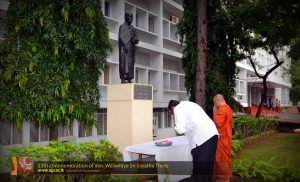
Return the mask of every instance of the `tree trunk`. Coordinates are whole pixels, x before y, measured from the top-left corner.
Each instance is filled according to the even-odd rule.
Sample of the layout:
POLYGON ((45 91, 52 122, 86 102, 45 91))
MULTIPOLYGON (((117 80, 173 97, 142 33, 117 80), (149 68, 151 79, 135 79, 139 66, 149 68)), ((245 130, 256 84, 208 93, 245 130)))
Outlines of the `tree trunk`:
POLYGON ((284 62, 279 60, 277 56, 277 53, 274 48, 270 47, 270 50, 276 61, 276 64, 263 75, 260 75, 257 71, 255 64, 250 55, 249 57, 248 57, 253 68, 257 77, 263 79, 263 93, 262 98, 257 111, 256 114, 256 118, 260 118, 262 109, 263 103, 265 103, 266 99, 267 87, 267 81, 266 81, 269 75, 276 69, 284 63, 284 62))
POLYGON ((196 88, 195 95, 196 103, 200 105, 204 110, 205 108, 206 99, 205 88, 206 77, 207 57, 208 59, 207 50, 207 26, 206 5, 206 0, 198 0, 198 24, 197 31, 198 29, 197 38, 197 57, 196 78, 196 88))
POLYGON ((266 101, 267 87, 267 83, 266 81, 267 77, 264 77, 263 80, 263 92, 260 104, 259 105, 256 115, 256 118, 260 118, 263 105, 266 101))

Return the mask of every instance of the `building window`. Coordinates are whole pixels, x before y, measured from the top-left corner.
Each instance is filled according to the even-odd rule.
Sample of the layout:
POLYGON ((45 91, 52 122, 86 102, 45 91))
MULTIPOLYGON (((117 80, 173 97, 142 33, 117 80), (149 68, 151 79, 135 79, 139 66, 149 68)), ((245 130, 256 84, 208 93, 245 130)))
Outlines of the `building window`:
POLYGON ((139 14, 136 13, 136 27, 137 27, 141 26, 139 25, 140 17, 139 19, 139 14))
POLYGON ((68 125, 64 125, 60 124, 58 126, 58 137, 71 136, 73 136, 73 125, 72 123, 68 125))
POLYGON ((156 127, 159 128, 163 128, 162 113, 163 112, 158 111, 154 111, 153 116, 155 119, 156 117, 156 121, 152 124, 156 125, 154 127, 158 126, 156 127))
POLYGON ((105 65, 104 72, 104 84, 109 84, 109 66, 107 65, 105 65))
POLYGON ((154 33, 155 31, 154 30, 155 26, 154 28, 155 17, 151 16, 149 16, 148 21, 148 23, 149 31, 154 33))
POLYGON ((164 128, 163 118, 160 111, 158 114, 158 128, 164 128))
POLYGON ((22 143, 22 126, 21 128, 17 128, 13 123, 9 122, 0 121, 0 126, 1 130, 0 137, 0 145, 20 144, 22 143))
POLYGON ((79 128, 78 132, 79 130, 79 135, 77 136, 81 137, 85 137, 92 136, 92 129, 86 130, 84 126, 84 122, 80 121, 78 121, 79 128))
POLYGON ((164 117, 165 128, 172 128, 174 126, 172 116, 168 111, 165 111, 164 113, 165 119, 164 117))
POLYGON ((49 141, 49 130, 47 126, 45 125, 41 126, 37 126, 32 122, 30 122, 30 142, 36 142, 45 141, 49 141))
POLYGON ((158 116, 158 128, 170 128, 174 127, 175 123, 174 125, 174 119, 172 119, 172 115, 170 114, 166 108, 165 109, 161 109, 163 110, 159 112, 158 111, 156 115, 158 116))
POLYGON ((245 95, 245 92, 246 82, 243 80, 236 79, 236 94, 239 95, 245 95))
POLYGON ((49 130, 48 126, 44 125, 45 126, 41 126, 39 127, 40 135, 40 141, 49 141, 49 130))
POLYGON ((108 17, 110 17, 110 3, 107 1, 105 1, 104 6, 104 15, 108 17))
POLYGON ((137 68, 135 71, 135 83, 139 83, 139 70, 137 68))
POLYGON ((30 142, 38 142, 39 140, 39 131, 37 126, 34 126, 36 125, 32 122, 30 122, 30 142))
POLYGON ((97 131, 97 135, 106 135, 107 133, 107 113, 103 110, 104 111, 97 112, 97 121, 96 125, 97 131))

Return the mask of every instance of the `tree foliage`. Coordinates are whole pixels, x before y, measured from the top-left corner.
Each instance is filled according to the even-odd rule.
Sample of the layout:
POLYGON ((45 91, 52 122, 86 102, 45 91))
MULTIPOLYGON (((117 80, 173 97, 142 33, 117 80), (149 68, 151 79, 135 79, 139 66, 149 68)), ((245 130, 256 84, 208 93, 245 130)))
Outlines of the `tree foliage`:
POLYGON ((298 60, 292 60, 290 71, 291 75, 291 79, 292 87, 290 91, 290 96, 291 102, 292 100, 295 105, 298 101, 300 101, 300 69, 300 59, 296 59, 298 60))
MULTIPOLYGON (((282 64, 284 60, 279 60, 277 54, 283 47, 291 45, 292 40, 296 42, 291 49, 291 54, 299 54, 299 41, 295 41, 299 35, 299 20, 298 22, 300 2, 295 0, 283 1, 260 0, 250 1, 246 0, 228 1, 215 1, 207 0, 208 31, 208 62, 206 83, 207 105, 207 111, 212 107, 211 99, 217 93, 223 94, 230 105, 234 107, 232 103, 236 102, 233 99, 235 83, 235 62, 242 59, 247 58, 253 63, 254 70, 256 66, 253 56, 257 48, 262 48, 274 56, 276 63, 265 75, 256 74, 265 80, 267 79, 268 75, 282 64)), ((180 35, 185 37, 185 42, 183 53, 183 65, 186 75, 185 83, 191 100, 195 100, 195 78, 197 47, 196 43, 197 31, 197 11, 196 0, 185 0, 183 5, 184 7, 184 14, 178 26, 180 35)))
POLYGON ((37 124, 46 124, 51 127, 55 126, 59 123, 68 124, 75 119, 85 121, 86 126, 91 126, 94 121, 94 113, 99 104, 100 94, 98 84, 98 80, 107 58, 108 53, 111 49, 108 32, 101 10, 101 0, 94 1, 84 0, 80 1, 64 0, 20 1, 12 0, 7 11, 7 32, 0 46, 0 94, 0 112, 2 119, 11 121, 18 125, 24 120, 33 121, 37 124))
POLYGON ((266 81, 268 77, 272 72, 283 64, 287 60, 279 60, 278 55, 279 51, 286 47, 291 45, 292 41, 300 35, 300 23, 298 19, 299 15, 300 2, 296 0, 292 0, 286 1, 282 0, 276 1, 267 0, 245 1, 241 0, 239 8, 233 9, 233 11, 240 15, 236 20, 242 24, 244 33, 242 37, 239 37, 241 43, 240 45, 241 49, 245 52, 253 67, 257 76, 263 80, 264 89, 261 102, 260 102, 256 117, 260 117, 261 109, 263 104, 266 100, 267 85, 266 81), (274 65, 263 75, 258 74, 253 58, 254 52, 257 48, 261 48, 273 55, 276 61, 274 65))
POLYGON ((291 64, 290 70, 292 87, 290 91, 290 96, 291 102, 292 100, 295 105, 298 101, 300 101, 300 61, 300 36, 298 36, 298 37, 293 40, 292 39, 290 55, 292 59, 291 64))
MULTIPOLYGON (((233 20, 234 16, 229 16, 224 8, 226 3, 231 6, 235 4, 228 1, 212 1, 208 0, 207 3, 208 37, 208 60, 206 74, 206 110, 208 113, 212 113, 213 100, 213 96, 219 93, 223 95, 231 107, 236 108, 240 106, 234 99, 233 97, 235 93, 235 62, 242 59, 242 55, 237 50, 237 41, 234 40, 235 34, 239 34, 238 27, 233 20)), ((178 27, 180 36, 185 37, 185 40, 183 46, 183 67, 186 75, 185 78, 185 85, 190 96, 190 100, 195 101, 195 89, 197 47, 197 0, 185 0, 183 6, 185 11, 183 17, 179 23, 178 27)))

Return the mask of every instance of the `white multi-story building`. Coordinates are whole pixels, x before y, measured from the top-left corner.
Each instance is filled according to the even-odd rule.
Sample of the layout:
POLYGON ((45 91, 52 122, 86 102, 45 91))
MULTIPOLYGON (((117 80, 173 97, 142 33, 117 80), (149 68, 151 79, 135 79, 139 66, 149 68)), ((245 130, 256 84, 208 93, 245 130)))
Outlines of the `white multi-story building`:
MULTIPOLYGON (((237 68, 236 91, 236 99, 245 107, 249 107, 252 105, 259 105, 263 91, 262 79, 258 78, 255 73, 250 61, 245 59, 245 60, 236 63, 237 68)), ((272 98, 273 103, 275 103, 276 99, 281 102, 282 107, 286 107, 291 106, 291 102, 289 98, 289 91, 291 87, 290 77, 289 70, 291 63, 291 59, 287 56, 288 48, 283 48, 277 55, 280 61, 284 61, 284 63, 270 74, 267 79, 267 88, 268 86, 267 94, 267 98, 273 97, 272 98)), ((277 63, 273 55, 271 55, 262 49, 257 49, 254 56, 254 60, 256 63, 256 68, 259 74, 263 75, 277 63)))
MULTIPOLYGON (((93 141, 98 141, 106 138, 107 130, 106 110, 107 104, 107 84, 120 84, 119 72, 118 33, 119 27, 124 21, 124 15, 127 11, 133 14, 133 20, 132 24, 136 27, 139 38, 139 42, 136 51, 135 78, 134 82, 138 83, 149 84, 153 86, 153 122, 154 126, 153 133, 154 139, 158 139, 173 136, 175 136, 174 123, 167 111, 167 106, 170 99, 184 100, 188 99, 184 85, 184 74, 181 64, 182 50, 177 33, 177 29, 176 25, 179 19, 183 14, 183 7, 177 2, 181 1, 165 0, 103 0, 103 13, 109 29, 109 34, 113 50, 108 59, 103 73, 100 79, 99 84, 101 95, 100 107, 96 114, 97 120, 100 127, 93 127, 91 131, 85 131, 83 123, 79 121, 75 121, 69 126, 58 126, 58 133, 59 139, 70 135, 69 139, 76 142, 93 141)), ((47 145, 49 138, 49 131, 47 127, 36 127, 32 122, 23 122, 21 130, 17 129, 13 124, 0 122, 0 126, 1 130, 0 134, 1 156, 7 154, 9 148, 13 146, 34 145, 47 145)), ((4 16, 10 1, 0 0, 0 23, 4 25, 4 16)), ((4 31, 1 26, 1 31, 0 38, 4 31)))
MULTIPOLYGON (((69 126, 59 126, 58 133, 58 137, 72 136, 68 138, 76 142, 93 141, 98 141, 106 138, 107 114, 106 116, 107 99, 107 84, 120 84, 118 61, 118 31, 119 27, 124 21, 124 16, 125 12, 129 12, 133 14, 133 20, 132 24, 136 27, 140 40, 136 52, 135 77, 135 82, 140 83, 153 85, 153 133, 154 139, 158 139, 168 137, 175 136, 175 132, 173 128, 174 124, 167 110, 168 101, 171 99, 184 100, 188 99, 184 85, 184 79, 185 75, 181 66, 182 50, 177 33, 176 23, 183 14, 182 0, 103 0, 103 12, 109 29, 109 33, 113 51, 107 60, 104 72, 100 79, 99 85, 102 97, 99 109, 96 114, 97 120, 100 128, 93 127, 91 131, 85 131, 83 123, 79 121, 75 121, 69 126)), ((0 155, 6 155, 9 148, 13 146, 21 146, 30 144, 37 145, 47 145, 49 137, 49 131, 47 127, 37 127, 32 123, 24 121, 20 130, 9 123, 0 122, 0 155)), ((248 61, 245 60, 237 63, 237 74, 236 99, 246 107, 253 103, 257 104, 260 100, 261 90, 261 80, 257 79, 253 69, 248 61)), ((274 96, 280 100, 285 107, 290 104, 288 93, 291 86, 288 75, 284 74, 286 69, 290 67, 290 61, 282 51, 280 58, 286 60, 285 64, 273 72, 268 79, 268 96, 274 96)), ((255 57, 259 63, 257 68, 263 73, 268 69, 268 65, 272 65, 275 61, 272 57, 262 50, 257 50, 255 57)), ((0 0, 0 37, 3 35, 4 27, 3 21, 9 2, 6 0, 0 0)))
POLYGON ((175 1, 171 0, 120 0, 104 0, 103 11, 110 33, 110 37, 113 48, 113 51, 109 58, 103 74, 100 79, 100 87, 102 98, 100 103, 105 115, 107 91, 106 93, 106 84, 120 84, 119 70, 118 33, 119 27, 124 21, 124 14, 128 12, 133 14, 133 20, 132 24, 136 27, 140 40, 137 46, 136 53, 135 76, 135 82, 138 83, 153 85, 153 100, 154 134, 155 138, 163 138, 175 134, 173 127, 174 125, 170 118, 166 109, 170 99, 184 100, 188 99, 184 85, 184 73, 181 65, 182 51, 179 39, 176 33, 177 29, 176 24, 178 20, 183 14, 183 7, 175 1))

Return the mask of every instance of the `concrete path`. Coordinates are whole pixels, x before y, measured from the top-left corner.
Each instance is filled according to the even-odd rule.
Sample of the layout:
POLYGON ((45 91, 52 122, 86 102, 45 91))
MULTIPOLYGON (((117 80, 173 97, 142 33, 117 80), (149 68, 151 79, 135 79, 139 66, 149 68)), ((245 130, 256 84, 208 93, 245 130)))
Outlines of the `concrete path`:
POLYGON ((300 124, 300 113, 279 113, 281 114, 277 115, 279 121, 282 122, 293 123, 300 124))
POLYGON ((279 122, 279 125, 277 129, 280 131, 287 132, 295 132, 296 129, 300 129, 300 113, 291 113, 285 112, 287 113, 280 113, 280 114, 276 116, 276 118, 279 122))

